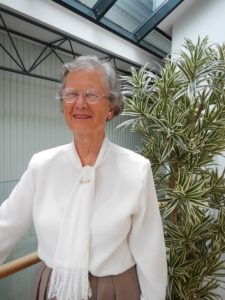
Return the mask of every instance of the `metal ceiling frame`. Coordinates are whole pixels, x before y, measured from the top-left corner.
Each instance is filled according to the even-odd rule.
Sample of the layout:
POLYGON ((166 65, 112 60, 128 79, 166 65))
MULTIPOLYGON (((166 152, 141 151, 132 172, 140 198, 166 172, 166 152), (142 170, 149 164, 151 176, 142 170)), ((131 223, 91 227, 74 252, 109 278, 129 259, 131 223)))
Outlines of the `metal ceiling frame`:
POLYGON ((107 1, 103 0, 99 0, 94 6, 92 10, 94 11, 95 17, 97 21, 101 19, 108 11, 117 1, 118 0, 109 0, 107 1))
POLYGON ((162 59, 167 55, 163 50, 159 49, 158 50, 162 55, 157 52, 157 48, 145 41, 145 43, 148 47, 140 43, 146 35, 150 33, 152 30, 156 30, 160 34, 167 38, 170 42, 172 40, 168 35, 157 28, 157 25, 167 16, 180 4, 185 0, 168 0, 161 4, 151 16, 132 33, 126 30, 120 26, 106 18, 104 16, 107 12, 118 0, 98 0, 96 4, 91 9, 85 5, 80 3, 76 0, 51 0, 65 7, 86 18, 100 26, 112 32, 125 39, 148 52, 162 59))
POLYGON ((155 29, 158 24, 176 8, 183 0, 170 0, 163 4, 157 9, 154 12, 142 25, 137 28, 133 34, 134 35, 137 42, 138 42, 144 38, 147 35, 154 29, 155 29))
POLYGON ((60 61, 63 65, 64 62, 60 55, 63 53, 71 55, 74 58, 82 54, 74 51, 72 41, 94 50, 104 55, 104 59, 112 60, 114 64, 116 69, 122 73, 126 74, 125 71, 120 69, 116 64, 116 60, 124 62, 135 67, 140 68, 138 64, 133 63, 116 55, 109 54, 109 53, 92 45, 71 37, 54 29, 48 27, 44 25, 1 7, 0 8, 0 20, 3 26, 0 26, 0 30, 6 33, 15 52, 13 56, 8 50, 1 42, 0 47, 15 63, 18 67, 18 69, 6 67, 0 65, 0 70, 7 71, 24 75, 39 78, 55 82, 59 82, 59 79, 54 78, 33 73, 32 72, 51 55, 55 55, 60 61), (33 37, 8 28, 3 16, 2 13, 10 15, 21 20, 58 35, 60 39, 50 42, 45 42, 33 37), (38 56, 31 64, 27 69, 25 65, 13 39, 16 35, 16 37, 21 37, 36 43, 44 47, 38 56), (70 46, 70 50, 62 48, 62 45, 67 42, 70 46))

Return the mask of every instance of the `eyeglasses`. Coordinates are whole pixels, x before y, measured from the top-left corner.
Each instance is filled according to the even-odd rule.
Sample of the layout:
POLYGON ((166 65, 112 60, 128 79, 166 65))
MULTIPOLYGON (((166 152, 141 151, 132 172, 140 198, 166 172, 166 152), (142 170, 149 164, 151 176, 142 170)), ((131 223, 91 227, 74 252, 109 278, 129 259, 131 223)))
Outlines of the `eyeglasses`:
MULTIPOLYGON (((97 90, 91 89, 83 92, 82 93, 84 98, 86 102, 90 104, 94 104, 101 100, 103 97, 107 98, 109 97, 104 94, 100 94, 97 90)), ((62 89, 61 96, 62 100, 66 103, 72 103, 78 100, 78 98, 81 93, 81 92, 71 89, 64 89, 63 91, 62 89)))

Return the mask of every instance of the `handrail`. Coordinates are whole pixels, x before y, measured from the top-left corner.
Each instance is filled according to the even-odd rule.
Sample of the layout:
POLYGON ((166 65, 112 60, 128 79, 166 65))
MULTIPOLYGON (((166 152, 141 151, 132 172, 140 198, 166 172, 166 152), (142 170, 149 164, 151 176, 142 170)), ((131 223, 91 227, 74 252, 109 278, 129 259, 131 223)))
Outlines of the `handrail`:
POLYGON ((1 279, 13 274, 22 270, 39 262, 40 262, 40 258, 38 256, 37 252, 34 252, 30 254, 20 258, 14 260, 10 262, 3 264, 5 265, 0 266, 0 279, 1 279))

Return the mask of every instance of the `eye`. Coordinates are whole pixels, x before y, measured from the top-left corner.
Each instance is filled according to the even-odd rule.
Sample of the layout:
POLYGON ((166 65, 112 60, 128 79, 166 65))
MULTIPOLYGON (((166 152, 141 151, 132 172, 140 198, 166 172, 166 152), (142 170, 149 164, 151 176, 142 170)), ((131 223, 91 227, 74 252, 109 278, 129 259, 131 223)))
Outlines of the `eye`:
POLYGON ((61 96, 66 99, 76 98, 78 96, 78 92, 76 91, 64 91, 63 95, 61 96))
POLYGON ((86 96, 89 100, 93 100, 94 101, 99 99, 100 97, 100 95, 95 91, 88 91, 86 92, 86 96))

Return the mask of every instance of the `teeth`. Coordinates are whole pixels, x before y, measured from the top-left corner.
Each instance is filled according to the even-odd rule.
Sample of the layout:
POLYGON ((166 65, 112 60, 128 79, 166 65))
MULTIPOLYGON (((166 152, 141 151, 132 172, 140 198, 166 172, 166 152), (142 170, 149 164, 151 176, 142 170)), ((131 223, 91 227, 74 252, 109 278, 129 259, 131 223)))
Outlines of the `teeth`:
POLYGON ((78 118, 83 119, 90 118, 90 116, 88 115, 73 115, 74 118, 78 118))

